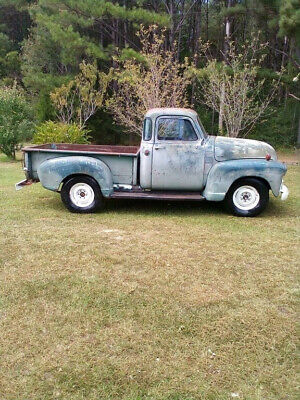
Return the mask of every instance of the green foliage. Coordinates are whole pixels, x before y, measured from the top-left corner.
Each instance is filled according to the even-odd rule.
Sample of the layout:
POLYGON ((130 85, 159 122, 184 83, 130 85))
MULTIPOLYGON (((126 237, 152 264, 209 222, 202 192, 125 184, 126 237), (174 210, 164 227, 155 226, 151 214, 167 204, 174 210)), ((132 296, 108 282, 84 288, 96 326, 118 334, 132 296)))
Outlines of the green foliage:
POLYGON ((36 119, 38 123, 41 123, 48 120, 54 120, 56 117, 55 111, 51 100, 49 92, 46 90, 41 90, 35 98, 35 102, 34 107, 36 119))
POLYGON ((259 140, 265 141, 276 148, 284 148, 293 147, 296 141, 296 135, 300 110, 299 104, 296 103, 292 100, 288 100, 284 105, 274 105, 267 111, 267 117, 262 120, 250 134, 249 138, 259 140))
POLYGON ((13 83, 14 79, 19 76, 20 72, 20 59, 18 51, 13 50, 13 45, 12 41, 8 37, 8 36, 0 32, 0 79, 10 78, 11 83, 13 83))
MULTIPOLYGON (((22 50, 22 67, 23 81, 26 87, 34 94, 44 91, 50 92, 54 88, 68 81, 73 74, 77 67, 73 65, 66 65, 61 60, 61 47, 52 40, 50 33, 45 27, 37 26, 32 29, 31 34, 28 39, 24 42, 22 50)), ((75 65, 78 63, 77 57, 74 61, 75 65)))
MULTIPOLYGON (((254 33, 260 32, 260 43, 267 43, 266 56, 262 68, 257 71, 257 79, 265 82, 261 92, 261 97, 267 96, 273 79, 277 79, 281 66, 285 67, 287 73, 282 75, 283 88, 278 95, 278 103, 283 102, 285 96, 293 95, 298 96, 297 84, 293 80, 298 74, 300 34, 300 0, 248 0, 232 1, 230 8, 227 1, 220 0, 202 1, 189 0, 176 2, 131 0, 0 0, 0 86, 11 86, 15 80, 28 91, 36 121, 40 122, 56 119, 56 114, 49 95, 57 89, 69 84, 80 71, 80 64, 84 62, 95 65, 100 73, 107 73, 111 67, 116 67, 115 55, 119 54, 119 62, 130 60, 143 64, 145 60, 141 51, 141 42, 135 37, 141 23, 147 26, 154 24, 167 28, 164 51, 173 51, 174 60, 180 63, 187 57, 195 64, 199 71, 198 78, 205 79, 207 75, 204 62, 202 57, 194 59, 198 49, 199 38, 210 42, 212 51, 211 57, 216 59, 219 66, 224 58, 224 29, 220 29, 224 24, 225 18, 229 17, 231 25, 231 38, 240 50, 247 41, 251 41, 254 33), (174 51, 178 44, 178 51, 174 51)), ((112 143, 124 142, 128 140, 121 132, 125 129, 111 123, 110 115, 102 110, 88 125, 92 126, 94 138, 112 143), (102 123, 105 119, 105 133, 102 123)), ((201 109, 200 115, 211 133, 215 131, 218 112, 213 113, 200 105, 200 98, 195 98, 196 88, 192 84, 188 89, 193 106, 201 109)), ((278 122, 277 127, 285 124, 295 127, 285 117, 285 113, 279 113, 285 123, 278 122)), ((266 131, 273 125, 273 117, 266 120, 266 131)), ((294 107, 297 102, 295 98, 290 103, 294 107)), ((117 90, 117 82, 110 87, 117 90)))
POLYGON ((7 35, 1 32, 0 33, 0 56, 1 58, 5 56, 12 48, 12 43, 7 35))
POLYGON ((8 156, 8 157, 15 158, 15 153, 22 143, 30 138, 33 130, 33 125, 31 108, 24 95, 20 90, 15 87, 10 88, 8 87, 4 87, 0 89, 0 150, 8 156))
POLYGON ((88 120, 87 127, 91 134, 93 143, 107 144, 112 145, 139 145, 141 139, 136 135, 124 135, 124 127, 121 126, 115 123, 114 122, 112 115, 102 109, 99 109, 92 118, 88 120))
POLYGON ((64 123, 68 123, 75 122, 81 129, 85 127, 88 120, 97 110, 97 109, 102 107, 107 88, 112 78, 112 70, 107 74, 103 72, 99 72, 96 65, 83 63, 80 64, 80 73, 66 85, 63 85, 52 92, 50 96, 54 106, 56 109, 59 120, 64 123))
POLYGON ((300 45, 300 5, 299 0, 283 0, 280 9, 280 17, 279 22, 280 32, 279 30, 280 35, 285 36, 285 35, 291 37, 296 38, 297 44, 300 45))
POLYGON ((195 107, 194 108, 197 112, 200 118, 206 132, 210 135, 218 135, 218 114, 214 111, 207 107, 203 104, 200 103, 195 107))
POLYGON ((135 60, 141 62, 141 63, 145 62, 145 58, 144 57, 140 52, 136 51, 131 48, 125 47, 121 52, 118 58, 119 61, 131 60, 135 60))
MULTIPOLYGON (((298 121, 298 117, 300 110, 300 106, 290 98, 284 105, 272 104, 266 111, 266 117, 261 120, 249 135, 248 138, 267 142, 277 149, 290 148, 294 146, 296 141, 298 121)), ((211 135, 218 135, 218 114, 201 104, 195 108, 207 133, 211 135)))
POLYGON ((33 142, 38 144, 51 143, 69 143, 88 144, 89 140, 88 131, 83 130, 79 128, 79 126, 74 123, 70 124, 67 124, 60 122, 47 121, 38 126, 34 135, 33 142))
POLYGON ((229 17, 246 14, 247 10, 244 4, 237 4, 233 6, 228 8, 229 7, 223 7, 225 8, 221 9, 220 15, 226 17, 224 16, 229 16, 229 17))

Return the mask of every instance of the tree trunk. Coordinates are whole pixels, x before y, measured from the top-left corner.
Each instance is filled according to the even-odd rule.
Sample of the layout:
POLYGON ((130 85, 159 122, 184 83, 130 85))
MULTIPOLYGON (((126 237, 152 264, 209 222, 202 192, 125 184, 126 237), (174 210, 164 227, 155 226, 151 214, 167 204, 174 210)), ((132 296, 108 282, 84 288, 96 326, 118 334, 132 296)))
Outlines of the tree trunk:
POLYGON ((296 147, 299 148, 300 148, 300 118, 299 116, 298 125, 298 131, 297 140, 296 147))
MULTIPOLYGON (((180 57, 181 43, 182 35, 182 31, 183 23, 181 23, 181 25, 179 27, 178 35, 177 52, 177 61, 179 61, 180 57)), ((183 19, 185 4, 185 0, 183 0, 181 6, 181 15, 183 19)))
POLYGON ((196 66, 197 66, 199 55, 199 44, 201 25, 202 15, 202 0, 198 0, 195 7, 195 20, 193 44, 193 51, 195 58, 195 62, 196 66))
POLYGON ((209 1, 207 1, 206 4, 206 41, 208 41, 208 36, 209 36, 208 32, 209 24, 209 1))
POLYGON ((221 135, 223 135, 223 122, 224 106, 225 88, 225 83, 223 83, 222 86, 220 100, 219 114, 218 129, 218 133, 221 135))
POLYGON ((169 48, 173 53, 174 48, 175 36, 174 31, 175 33, 175 10, 174 0, 170 0, 169 5, 169 11, 171 19, 170 31, 169 38, 169 48))
MULTIPOLYGON (((227 15, 225 21, 225 28, 224 49, 224 60, 226 63, 227 59, 227 56, 229 48, 229 42, 231 31, 231 20, 230 16, 227 15)), ((219 134, 223 135, 223 122, 224 106, 225 88, 225 84, 223 84, 222 87, 220 99, 219 118, 219 122, 218 126, 219 130, 219 134)), ((227 0, 227 8, 229 9, 232 5, 232 0, 227 0)))

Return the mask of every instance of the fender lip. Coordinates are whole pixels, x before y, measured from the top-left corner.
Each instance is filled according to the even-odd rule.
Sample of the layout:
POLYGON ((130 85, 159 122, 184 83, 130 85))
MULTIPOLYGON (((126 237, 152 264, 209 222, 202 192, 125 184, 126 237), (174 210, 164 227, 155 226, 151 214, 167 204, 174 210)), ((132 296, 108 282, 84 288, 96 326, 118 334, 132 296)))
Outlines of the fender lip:
POLYGON ((275 197, 278 197, 280 193, 280 186, 282 182, 282 178, 285 174, 287 170, 286 165, 277 161, 261 159, 240 159, 238 160, 230 160, 216 163, 210 170, 208 175, 207 182, 202 194, 207 200, 217 201, 221 201, 225 198, 226 194, 233 182, 234 182, 238 179, 252 177, 250 178, 264 179, 270 186, 270 188, 275 197))
POLYGON ((104 197, 108 197, 113 191, 113 179, 111 170, 105 162, 99 159, 93 157, 76 155, 72 156, 56 157, 44 160, 37 168, 37 174, 41 183, 44 188, 57 192, 60 191, 61 185, 66 178, 76 175, 86 175, 95 179, 98 183, 104 197))

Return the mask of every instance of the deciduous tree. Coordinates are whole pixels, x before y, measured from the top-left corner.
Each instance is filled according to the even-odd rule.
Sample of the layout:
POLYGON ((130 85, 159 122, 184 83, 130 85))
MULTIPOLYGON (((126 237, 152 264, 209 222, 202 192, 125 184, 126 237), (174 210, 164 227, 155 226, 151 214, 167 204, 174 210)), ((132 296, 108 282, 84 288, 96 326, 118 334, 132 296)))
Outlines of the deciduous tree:
POLYGON ((0 150, 9 157, 15 158, 16 151, 25 140, 30 138, 33 130, 32 112, 29 104, 25 97, 23 92, 14 85, 13 87, 2 87, 0 90, 0 150))
POLYGON ((138 33, 141 43, 142 48, 138 58, 134 58, 123 60, 118 58, 118 66, 115 70, 115 78, 117 82, 117 87, 115 92, 111 99, 107 102, 107 106, 114 116, 115 121, 126 128, 129 132, 141 134, 142 121, 145 113, 148 109, 159 107, 185 107, 188 105, 187 96, 187 87, 190 82, 190 79, 187 73, 187 63, 181 64, 175 60, 175 52, 165 50, 165 36, 164 31, 159 31, 157 26, 152 25, 148 28, 142 27, 138 33))
POLYGON ((85 128, 88 120, 97 110, 102 107, 107 87, 111 79, 111 71, 107 74, 103 72, 99 72, 94 64, 87 64, 84 62, 80 64, 80 73, 72 80, 53 91, 50 95, 52 101, 57 112, 57 116, 60 121, 67 124, 76 123, 81 129, 85 128))
POLYGON ((278 72, 278 78, 273 80, 268 89, 267 94, 263 93, 264 79, 258 79, 258 72, 264 58, 263 50, 267 46, 260 44, 257 38, 242 46, 240 52, 232 41, 228 41, 228 49, 226 53, 226 61, 219 62, 214 58, 210 58, 209 44, 203 45, 202 50, 207 63, 205 68, 201 70, 194 70, 201 88, 201 101, 210 108, 218 112, 222 103, 223 120, 226 128, 226 134, 231 137, 246 136, 251 130, 266 111, 277 90, 280 83, 281 74, 278 72))

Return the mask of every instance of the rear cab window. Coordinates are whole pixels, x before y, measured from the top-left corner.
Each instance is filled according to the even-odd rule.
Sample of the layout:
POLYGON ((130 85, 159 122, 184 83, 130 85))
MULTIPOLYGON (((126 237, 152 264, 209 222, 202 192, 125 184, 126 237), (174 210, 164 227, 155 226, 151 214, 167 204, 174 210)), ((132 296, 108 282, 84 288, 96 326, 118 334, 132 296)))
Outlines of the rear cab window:
POLYGON ((151 140, 152 136, 152 122, 151 118, 146 118, 144 119, 143 134, 143 139, 144 141, 148 141, 151 140))

